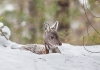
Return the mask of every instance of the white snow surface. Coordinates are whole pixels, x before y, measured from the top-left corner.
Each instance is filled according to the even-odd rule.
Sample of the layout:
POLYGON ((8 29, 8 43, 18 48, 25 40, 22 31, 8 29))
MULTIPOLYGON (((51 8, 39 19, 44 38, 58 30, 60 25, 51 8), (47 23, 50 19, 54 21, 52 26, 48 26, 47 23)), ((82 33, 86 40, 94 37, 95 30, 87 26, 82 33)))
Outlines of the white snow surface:
POLYGON ((0 22, 0 28, 4 26, 2 22, 0 22))
MULTIPOLYGON (((44 54, 40 55, 33 53, 29 51, 16 49, 11 49, 10 47, 6 47, 0 46, 0 70, 100 70, 100 54, 96 53, 90 53, 84 50, 85 49, 81 46, 75 46, 68 44, 64 44, 58 48, 61 50, 61 54, 57 53, 44 54)), ((96 46, 86 46, 87 49, 94 51, 94 50, 96 51, 100 50, 100 46, 98 45, 96 46)))
MULTIPOLYGON (((5 37, 1 35, 0 38, 0 53, 1 51, 0 56, 0 70, 100 70, 100 53, 90 53, 85 50, 84 50, 83 46, 76 46, 68 44, 64 44, 63 42, 62 46, 59 46, 59 48, 61 52, 61 54, 59 53, 55 53, 45 54, 39 55, 26 50, 15 49, 11 49, 11 47, 20 47, 23 45, 19 44, 18 44, 9 40, 5 40, 7 39, 5 37)), ((100 45, 96 45, 92 46, 84 46, 88 49, 92 51, 100 51, 100 45)), ((10 37, 11 33, 10 29, 8 27, 4 27, 4 28, 5 29, 1 28, 2 30, 8 38, 10 37)), ((3 26, 1 22, 0 26, 3 26)))

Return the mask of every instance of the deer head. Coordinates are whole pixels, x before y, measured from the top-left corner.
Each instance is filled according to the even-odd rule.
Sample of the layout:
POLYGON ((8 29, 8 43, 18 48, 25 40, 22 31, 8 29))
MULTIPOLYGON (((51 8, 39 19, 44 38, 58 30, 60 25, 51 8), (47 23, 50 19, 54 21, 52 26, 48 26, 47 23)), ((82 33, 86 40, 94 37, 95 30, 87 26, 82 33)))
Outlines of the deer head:
POLYGON ((60 40, 59 41, 59 37, 57 33, 58 23, 58 21, 56 21, 51 27, 46 21, 44 24, 44 41, 46 46, 46 50, 47 48, 48 50, 52 48, 50 47, 51 45, 53 49, 53 47, 56 48, 53 46, 59 46, 57 45, 61 46, 62 44, 60 40))

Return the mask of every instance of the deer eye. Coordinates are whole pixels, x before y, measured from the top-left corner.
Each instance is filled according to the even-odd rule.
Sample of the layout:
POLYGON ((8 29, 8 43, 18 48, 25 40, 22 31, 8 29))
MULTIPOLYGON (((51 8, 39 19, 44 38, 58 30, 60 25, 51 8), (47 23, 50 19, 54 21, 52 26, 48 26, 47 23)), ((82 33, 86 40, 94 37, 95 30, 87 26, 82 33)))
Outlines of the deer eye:
POLYGON ((54 36, 51 36, 51 39, 54 39, 54 36))

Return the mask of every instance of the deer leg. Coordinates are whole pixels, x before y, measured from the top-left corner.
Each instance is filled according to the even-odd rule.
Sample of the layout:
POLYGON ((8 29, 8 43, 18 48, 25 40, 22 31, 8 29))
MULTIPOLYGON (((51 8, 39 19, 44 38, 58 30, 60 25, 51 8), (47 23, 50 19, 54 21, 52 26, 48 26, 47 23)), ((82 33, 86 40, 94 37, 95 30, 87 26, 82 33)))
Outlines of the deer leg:
POLYGON ((48 54, 49 53, 49 49, 47 47, 49 46, 45 44, 45 52, 43 53, 48 54))
POLYGON ((53 53, 61 53, 61 52, 58 47, 57 47, 53 49, 52 52, 53 53))

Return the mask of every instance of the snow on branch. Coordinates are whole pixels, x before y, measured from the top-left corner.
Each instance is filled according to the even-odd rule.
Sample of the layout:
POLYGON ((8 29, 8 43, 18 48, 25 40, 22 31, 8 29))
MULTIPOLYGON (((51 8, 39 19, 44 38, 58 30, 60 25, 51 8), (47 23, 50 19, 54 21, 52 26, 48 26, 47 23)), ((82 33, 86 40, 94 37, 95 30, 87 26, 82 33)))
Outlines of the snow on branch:
POLYGON ((11 33, 10 29, 6 26, 5 27, 1 21, 0 23, 0 35, 3 36, 8 40, 9 40, 9 38, 11 34, 11 33))
POLYGON ((0 30, 2 34, 0 34, 2 36, 3 36, 8 40, 9 40, 5 35, 1 28, 0 29, 0 30))

